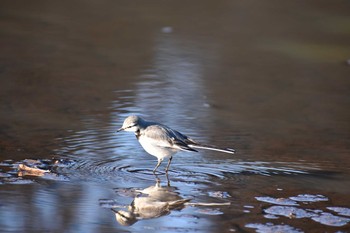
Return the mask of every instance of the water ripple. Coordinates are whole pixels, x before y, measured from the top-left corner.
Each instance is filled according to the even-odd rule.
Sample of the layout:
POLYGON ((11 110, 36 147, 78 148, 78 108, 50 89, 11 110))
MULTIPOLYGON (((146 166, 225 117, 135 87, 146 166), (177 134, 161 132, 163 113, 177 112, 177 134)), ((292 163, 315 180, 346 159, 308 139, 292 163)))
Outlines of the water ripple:
MULTIPOLYGON (((47 161, 47 159, 35 161, 35 166, 49 169, 53 172, 64 175, 70 179, 95 180, 102 180, 106 181, 119 182, 124 179, 128 181, 131 179, 136 180, 154 180, 153 168, 157 160, 150 160, 150 156, 144 156, 136 159, 132 156, 121 156, 110 158, 104 158, 93 153, 82 156, 76 156, 71 158, 47 161)), ((276 164, 258 161, 254 162, 246 162, 229 160, 225 161, 214 160, 209 162, 204 161, 198 164, 192 164, 174 163, 171 167, 169 174, 173 179, 178 181, 202 183, 211 182, 212 178, 220 180, 225 179, 233 179, 239 182, 246 178, 243 177, 254 175, 270 176, 281 175, 291 175, 308 174, 312 171, 309 166, 308 170, 304 169, 305 164, 301 164, 301 169, 297 169, 296 163, 292 167, 288 167, 287 164, 279 163, 276 164)), ((1 162, 0 171, 4 174, 14 175, 9 167, 14 166, 20 162, 12 163, 1 162)), ((158 174, 165 175, 164 171, 160 168, 158 174)), ((304 196, 301 197, 297 196, 297 198, 309 198, 304 196)), ((28 161, 25 160, 21 162, 27 163, 28 161)), ((1 176, 6 178, 6 175, 1 176)))

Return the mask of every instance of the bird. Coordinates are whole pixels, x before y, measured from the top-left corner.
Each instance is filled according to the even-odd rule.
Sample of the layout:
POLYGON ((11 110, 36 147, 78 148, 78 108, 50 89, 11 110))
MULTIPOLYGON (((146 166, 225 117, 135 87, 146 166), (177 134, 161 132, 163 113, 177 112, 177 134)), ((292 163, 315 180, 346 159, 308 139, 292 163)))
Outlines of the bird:
POLYGON ((168 173, 171 162, 174 154, 179 151, 198 152, 196 149, 201 149, 210 150, 227 153, 234 154, 236 150, 229 148, 220 148, 215 146, 202 144, 183 134, 167 126, 157 122, 149 121, 145 120, 139 116, 135 115, 129 115, 124 121, 122 127, 117 130, 117 132, 124 131, 134 132, 137 139, 145 151, 151 155, 156 156, 158 161, 153 171, 154 174, 165 158, 168 158, 168 163, 165 170, 166 174, 168 173))

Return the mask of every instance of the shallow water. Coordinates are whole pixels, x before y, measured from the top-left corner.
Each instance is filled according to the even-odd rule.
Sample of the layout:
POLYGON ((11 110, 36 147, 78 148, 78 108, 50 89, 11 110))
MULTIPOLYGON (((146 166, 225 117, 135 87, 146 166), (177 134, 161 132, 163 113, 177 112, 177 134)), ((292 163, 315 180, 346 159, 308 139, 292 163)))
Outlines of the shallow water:
POLYGON ((276 2, 263 3, 259 1, 205 1, 188 3, 155 1, 150 3, 121 1, 79 2, 46 2, 2 1, 0 5, 0 26, 2 52, 0 56, 0 229, 4 232, 144 232, 346 232, 350 231, 350 124, 349 98, 350 71, 347 62, 350 52, 350 19, 347 2, 286 2, 282 5, 276 2), (125 132, 115 133, 129 114, 137 114, 166 124, 202 142, 236 149, 237 153, 233 155, 207 151, 196 153, 179 153, 175 155, 167 177, 164 173, 165 163, 160 167, 158 177, 151 173, 157 160, 144 152, 132 134, 125 132), (50 171, 39 177, 18 173, 19 163, 50 171), (129 221, 121 222, 116 219, 116 212, 131 216, 129 221), (170 204, 168 198, 187 202, 180 205, 170 204), (159 206, 155 211, 142 207, 159 206), (129 207, 141 202, 138 209, 129 207))

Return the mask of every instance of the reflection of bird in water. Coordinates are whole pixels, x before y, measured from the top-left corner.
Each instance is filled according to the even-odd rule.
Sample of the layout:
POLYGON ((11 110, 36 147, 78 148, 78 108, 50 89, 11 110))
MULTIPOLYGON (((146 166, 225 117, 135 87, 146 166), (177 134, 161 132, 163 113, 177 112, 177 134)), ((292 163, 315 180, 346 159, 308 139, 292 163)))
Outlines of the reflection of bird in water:
POLYGON ((122 210, 118 210, 112 209, 115 213, 116 219, 121 225, 128 226, 133 224, 139 220, 144 219, 148 219, 155 218, 169 214, 171 210, 179 209, 183 208, 186 202, 190 201, 190 199, 184 199, 179 196, 171 186, 161 187, 159 178, 155 185, 139 191, 141 193, 134 198, 133 202, 127 207, 129 209, 126 211, 122 210))
POLYGON ((197 142, 183 134, 166 126, 159 123, 146 121, 140 117, 132 115, 126 118, 122 127, 117 131, 130 131, 134 132, 138 140, 146 152, 158 158, 158 162, 153 171, 154 173, 160 165, 164 158, 169 158, 169 160, 166 169, 167 173, 173 156, 173 155, 180 150, 198 152, 194 149, 204 149, 234 154, 234 150, 229 148, 219 148, 214 146, 208 145, 204 145, 197 142))

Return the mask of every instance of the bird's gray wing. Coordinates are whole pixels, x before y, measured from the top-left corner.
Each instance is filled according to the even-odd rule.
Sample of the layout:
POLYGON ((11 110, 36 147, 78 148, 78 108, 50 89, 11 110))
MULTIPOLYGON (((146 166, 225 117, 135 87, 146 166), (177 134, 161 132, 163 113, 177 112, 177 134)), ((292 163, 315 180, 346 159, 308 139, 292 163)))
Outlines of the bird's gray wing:
POLYGON ((165 147, 175 147, 182 150, 192 151, 196 151, 196 150, 188 146, 187 142, 188 138, 188 137, 180 133, 165 126, 161 125, 150 125, 144 130, 143 131, 144 136, 148 137, 149 142, 155 145, 165 147))
POLYGON ((203 149, 216 151, 234 154, 235 152, 235 150, 230 148, 221 148, 211 145, 204 144, 200 143, 177 131, 169 128, 166 129, 170 131, 171 131, 172 134, 176 135, 176 138, 179 139, 186 144, 186 146, 194 150, 194 148, 199 149, 203 149))

